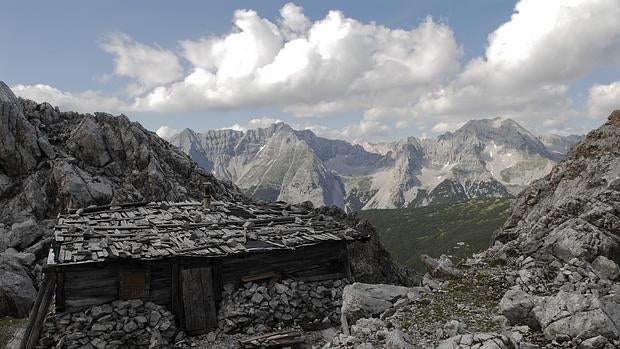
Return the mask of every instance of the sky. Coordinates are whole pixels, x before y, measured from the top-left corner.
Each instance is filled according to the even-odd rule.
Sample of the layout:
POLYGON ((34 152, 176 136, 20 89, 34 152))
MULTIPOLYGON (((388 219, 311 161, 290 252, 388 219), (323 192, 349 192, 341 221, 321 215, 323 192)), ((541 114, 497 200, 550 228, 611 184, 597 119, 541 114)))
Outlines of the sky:
POLYGON ((510 117, 537 133, 581 134, 601 124, 611 110, 620 108, 620 4, 617 0, 421 0, 373 2, 367 1, 172 1, 152 0, 89 2, 75 0, 39 1, 4 1, 0 13, 0 76, 19 96, 59 106, 63 110, 121 113, 166 137, 187 127, 198 131, 223 128, 248 129, 283 121, 297 128, 308 128, 322 136, 358 142, 390 141, 407 136, 430 137, 455 129, 470 119, 510 117))

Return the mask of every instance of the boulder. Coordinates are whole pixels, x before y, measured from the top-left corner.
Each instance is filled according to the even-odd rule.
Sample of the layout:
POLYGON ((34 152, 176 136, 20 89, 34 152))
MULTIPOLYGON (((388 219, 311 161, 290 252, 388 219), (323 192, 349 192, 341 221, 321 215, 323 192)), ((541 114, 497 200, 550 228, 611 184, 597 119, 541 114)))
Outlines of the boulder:
POLYGON ((614 321, 620 313, 620 296, 612 295, 604 297, 600 299, 591 294, 583 294, 561 291, 554 296, 547 297, 531 310, 543 330, 544 335, 549 339, 553 339, 566 337, 584 339, 600 335, 610 338, 616 338, 620 333, 618 326, 614 321), (614 315, 615 319, 610 317, 614 315))
POLYGON ((594 270, 599 277, 611 280, 614 280, 620 276, 620 269, 618 265, 613 261, 601 255, 599 256, 592 262, 592 266, 594 270))
POLYGON ((603 336, 598 335, 600 336, 593 337, 585 340, 581 342, 577 348, 580 349, 600 349, 605 348, 608 343, 608 340, 603 336))
POLYGON ((505 293, 500 302, 499 307, 500 313, 506 317, 510 323, 514 325, 519 324, 524 324, 537 329, 539 325, 531 310, 536 306, 537 298, 528 294, 528 293, 521 290, 510 290, 505 293))
POLYGON ((398 329, 395 329, 387 333, 385 341, 384 349, 412 349, 413 347, 411 338, 407 334, 402 331, 398 329))
POLYGON ((412 289, 407 287, 381 284, 375 284, 353 283, 352 285, 348 285, 344 288, 341 312, 347 319, 349 323, 354 324, 358 319, 372 317, 376 317, 388 309, 392 307, 395 302, 401 298, 406 298, 408 293, 412 292, 412 289))
POLYGON ((463 273, 455 267, 451 260, 445 255, 441 255, 439 259, 435 259, 427 255, 422 254, 420 257, 428 272, 431 277, 442 280, 457 279, 463 277, 463 273))
POLYGON ((43 236, 44 231, 37 223, 34 218, 29 218, 26 220, 18 223, 14 223, 11 228, 5 235, 0 237, 0 248, 4 250, 9 247, 12 247, 20 249, 24 249, 36 242, 43 236))
MULTIPOLYGON (((0 316, 9 316, 17 318, 22 318, 27 317, 36 297, 36 292, 31 278, 22 271, 12 270, 0 269, 0 316)), ((3 265, 4 269, 8 265, 3 265)))

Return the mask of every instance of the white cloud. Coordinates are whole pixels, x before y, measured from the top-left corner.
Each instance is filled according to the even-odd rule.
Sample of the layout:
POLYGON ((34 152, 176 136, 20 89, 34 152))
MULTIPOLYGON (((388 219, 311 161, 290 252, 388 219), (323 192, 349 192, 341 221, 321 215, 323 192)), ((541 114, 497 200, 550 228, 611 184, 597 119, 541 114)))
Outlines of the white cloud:
MULTIPOLYGON (((556 124, 567 122, 578 115, 567 93, 570 83, 576 79, 584 76, 595 69, 619 65, 617 58, 620 54, 620 8, 616 0, 578 0, 570 2, 558 0, 541 1, 533 0, 520 0, 511 19, 489 35, 489 40, 484 57, 477 57, 469 62, 458 77, 451 82, 429 92, 419 100, 412 103, 412 107, 400 110, 401 120, 412 120, 432 117, 441 122, 496 116, 510 117, 521 121, 547 119, 556 124)), ((367 118, 384 119, 390 112, 375 108, 367 112, 367 118)))
POLYGON ((162 125, 156 132, 156 134, 160 137, 164 139, 168 139, 179 133, 179 129, 172 128, 166 125, 162 125))
POLYGON ((434 125, 431 130, 432 132, 439 133, 451 132, 456 130, 465 124, 463 123, 465 122, 449 122, 443 121, 434 125))
POLYGON ((232 129, 236 131, 242 131, 244 132, 250 129, 267 128, 273 124, 282 122, 282 120, 274 118, 268 117, 256 117, 258 118, 253 118, 243 125, 238 123, 236 123, 229 127, 224 128, 227 129, 232 129))
POLYGON ((65 92, 48 85, 43 84, 29 85, 18 84, 11 87, 14 93, 20 97, 33 100, 40 103, 47 102, 65 111, 75 111, 84 113, 100 111, 103 112, 113 112, 124 111, 129 108, 124 102, 117 98, 113 97, 106 97, 94 91, 89 90, 77 93, 65 92))
POLYGON ((287 3, 280 9, 281 21, 281 29, 285 36, 289 39, 293 39, 298 37, 304 33, 311 25, 310 21, 303 13, 303 8, 292 3, 287 3))
POLYGON ((606 85, 595 85, 590 88, 588 96, 587 107, 588 115, 597 118, 602 118, 607 116, 614 110, 620 109, 620 81, 616 81, 606 85))
POLYGON ((176 54, 170 51, 164 49, 156 45, 147 45, 137 42, 129 36, 123 33, 114 33, 106 36, 104 40, 100 45, 103 50, 115 56, 114 61, 114 73, 119 76, 134 78, 138 84, 131 85, 131 90, 135 93, 140 93, 150 88, 163 84, 167 84, 183 77, 183 69, 176 54))
POLYGON ((251 10, 236 10, 233 20, 235 27, 231 33, 223 36, 181 41, 182 54, 193 66, 192 72, 179 82, 161 85, 136 101, 136 108, 161 111, 207 110, 276 105, 296 114, 306 116, 325 115, 369 108, 375 105, 388 105, 404 96, 410 98, 450 77, 458 71, 461 48, 456 44, 451 28, 428 17, 417 27, 410 30, 392 29, 372 23, 365 23, 346 17, 340 11, 330 11, 324 19, 311 22, 304 16, 301 8, 287 3, 281 10, 281 18, 276 25, 251 10))
POLYGON ((362 143, 368 141, 382 141, 390 139, 389 133, 392 129, 388 126, 376 121, 366 120, 362 120, 357 123, 350 124, 340 128, 333 128, 322 125, 310 124, 302 124, 294 125, 294 128, 299 129, 307 129, 312 131, 319 136, 331 139, 341 139, 349 141, 353 143, 362 143))

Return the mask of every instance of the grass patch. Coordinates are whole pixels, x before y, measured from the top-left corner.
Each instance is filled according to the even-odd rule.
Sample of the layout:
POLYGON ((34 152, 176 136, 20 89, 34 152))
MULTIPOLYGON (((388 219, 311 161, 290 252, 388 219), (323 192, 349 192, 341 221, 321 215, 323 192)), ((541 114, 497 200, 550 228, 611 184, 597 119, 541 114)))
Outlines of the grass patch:
POLYGON ((0 317, 0 348, 5 348, 10 340, 17 329, 21 327, 25 327, 27 323, 27 319, 16 319, 9 317, 0 317))

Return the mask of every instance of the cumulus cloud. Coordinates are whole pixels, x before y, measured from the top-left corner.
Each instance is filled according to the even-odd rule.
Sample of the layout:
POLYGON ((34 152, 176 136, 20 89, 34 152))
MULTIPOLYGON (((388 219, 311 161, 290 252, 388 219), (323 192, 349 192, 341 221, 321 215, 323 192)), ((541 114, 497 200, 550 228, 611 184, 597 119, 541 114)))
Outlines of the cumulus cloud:
POLYGON ((258 118, 253 118, 249 120, 246 124, 235 123, 235 124, 225 129, 232 129, 238 131, 242 131, 244 132, 250 129, 267 128, 273 124, 282 122, 282 120, 276 118, 266 117, 256 117, 258 118))
MULTIPOLYGON (((301 125, 327 137, 353 140, 365 138, 382 139, 387 132, 402 128, 415 128, 421 132, 439 133, 454 129, 466 119, 501 116, 524 121, 534 121, 548 128, 565 129, 581 115, 606 115, 618 98, 619 82, 590 88, 587 105, 576 108, 569 95, 573 82, 599 69, 620 67, 620 7, 615 0, 519 0, 511 18, 489 34, 484 54, 462 63, 462 50, 448 24, 428 17, 412 28, 402 29, 390 28, 373 22, 367 23, 348 17, 342 11, 330 11, 323 19, 311 20, 305 15, 302 7, 287 2, 280 10, 279 17, 271 21, 254 11, 242 9, 233 12, 233 29, 224 35, 180 40, 177 51, 138 42, 126 34, 118 33, 107 36, 101 44, 102 49, 114 56, 114 76, 128 78, 129 97, 125 102, 113 97, 104 97, 92 91, 77 93, 63 92, 46 85, 23 86, 20 94, 79 110, 94 109, 170 112, 226 110, 267 106, 301 117, 315 118, 359 113, 360 119, 339 130, 330 129, 311 119, 301 125)), ((254 123, 232 125, 237 130, 268 126, 260 121, 254 123)))
POLYGON ((164 126, 159 127, 156 133, 158 136, 164 139, 169 139, 173 137, 175 135, 180 132, 178 129, 172 128, 166 125, 162 125, 164 126))
POLYGON ((341 128, 333 128, 322 125, 312 124, 297 124, 293 126, 298 129, 307 129, 312 131, 319 136, 331 139, 341 139, 349 141, 353 143, 362 143, 366 141, 382 141, 390 139, 389 133, 392 129, 388 126, 379 122, 370 120, 362 120, 357 123, 349 124, 341 128))
MULTIPOLYGON (((615 0, 580 0, 569 2, 558 0, 541 1, 531 0, 520 0, 511 19, 489 35, 485 55, 471 60, 455 80, 426 94, 409 110, 411 118, 430 115, 449 120, 499 115, 524 120, 540 118, 553 118, 557 121, 566 121, 576 114, 567 93, 570 83, 597 68, 619 66, 617 58, 620 54, 620 22, 616 20, 620 14, 620 8, 615 0)), ((380 109, 368 117, 380 118, 382 114, 380 109)))
POLYGON ((591 87, 588 94, 587 109, 589 115, 596 118, 602 118, 607 116, 614 110, 620 109, 620 81, 616 81, 606 85, 600 85, 598 84, 591 87))
POLYGON ((182 54, 194 67, 182 81, 158 87, 136 101, 137 108, 157 111, 207 110, 270 105, 277 105, 298 115, 313 116, 363 109, 411 96, 437 85, 458 71, 461 50, 455 41, 452 30, 445 24, 427 18, 418 26, 410 30, 392 29, 372 23, 365 23, 346 17, 341 11, 330 11, 325 18, 311 23, 304 15, 301 8, 292 4, 282 7, 280 21, 274 23, 249 10, 236 10, 233 20, 235 28, 231 33, 220 37, 209 37, 181 42, 182 54))
POLYGON ((146 45, 136 41, 126 34, 122 33, 114 33, 106 36, 100 46, 104 51, 114 55, 114 73, 119 76, 133 78, 137 83, 130 85, 134 93, 140 93, 150 88, 163 84, 169 83, 183 77, 183 69, 176 54, 172 51, 166 50, 156 45, 146 45))
POLYGON ((432 132, 439 133, 451 132, 456 130, 465 124, 463 123, 465 122, 449 122, 443 121, 434 125, 431 130, 432 132))
POLYGON ((19 96, 24 98, 33 100, 40 103, 47 102, 55 106, 58 106, 61 110, 82 112, 83 113, 99 111, 106 112, 114 112, 125 111, 128 107, 125 102, 115 97, 106 97, 94 91, 89 90, 76 93, 65 92, 51 86, 43 84, 29 85, 18 84, 11 87, 14 93, 19 96))

